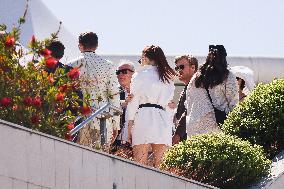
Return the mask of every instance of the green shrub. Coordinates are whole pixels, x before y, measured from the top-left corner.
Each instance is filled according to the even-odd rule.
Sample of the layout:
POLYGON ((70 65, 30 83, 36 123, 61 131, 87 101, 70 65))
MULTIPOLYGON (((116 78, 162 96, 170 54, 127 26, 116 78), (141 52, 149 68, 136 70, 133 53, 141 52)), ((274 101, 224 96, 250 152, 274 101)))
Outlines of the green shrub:
POLYGON ((198 135, 176 145, 169 150, 165 155, 162 165, 162 169, 172 172, 190 179, 192 179, 218 187, 225 188, 239 188, 257 180, 263 175, 267 174, 270 166, 271 161, 264 156, 262 147, 256 145, 252 146, 248 141, 244 141, 234 136, 226 135, 222 133, 208 134, 198 135))
POLYGON ((241 138, 249 141, 253 144, 257 144, 263 146, 264 149, 267 156, 271 159, 277 154, 284 148, 284 79, 275 80, 269 84, 261 84, 241 103, 230 113, 226 121, 221 127, 224 132, 233 135, 235 135, 241 138))

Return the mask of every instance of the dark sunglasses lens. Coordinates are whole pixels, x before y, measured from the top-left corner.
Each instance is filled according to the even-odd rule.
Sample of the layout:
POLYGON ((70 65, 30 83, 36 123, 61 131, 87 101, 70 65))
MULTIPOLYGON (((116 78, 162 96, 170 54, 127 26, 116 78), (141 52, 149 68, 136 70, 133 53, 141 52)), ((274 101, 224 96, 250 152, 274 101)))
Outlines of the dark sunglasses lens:
POLYGON ((181 66, 176 66, 175 69, 176 71, 180 71, 184 69, 184 65, 179 65, 181 66))
POLYGON ((139 58, 138 63, 141 64, 141 59, 140 60, 139 58))
POLYGON ((127 74, 127 71, 129 70, 125 69, 121 69, 123 70, 118 70, 116 71, 116 75, 119 75, 120 73, 125 74, 127 74))

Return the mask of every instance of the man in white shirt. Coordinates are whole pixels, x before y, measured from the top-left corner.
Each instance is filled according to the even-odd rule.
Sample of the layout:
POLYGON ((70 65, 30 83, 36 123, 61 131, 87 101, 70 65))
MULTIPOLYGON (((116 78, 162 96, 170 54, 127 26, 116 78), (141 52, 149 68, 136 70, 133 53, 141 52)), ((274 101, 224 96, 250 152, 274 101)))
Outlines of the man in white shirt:
MULTIPOLYGON (((79 44, 78 46, 82 54, 81 56, 74 60, 69 63, 70 66, 79 68, 80 74, 80 78, 84 81, 81 85, 83 92, 90 95, 91 102, 91 106, 93 111, 99 108, 106 103, 109 102, 115 106, 120 107, 119 94, 119 85, 115 73, 116 67, 113 63, 102 58, 95 53, 98 46, 98 38, 96 34, 92 32, 86 32, 79 35, 79 44)), ((79 134, 78 143, 84 145, 96 148, 100 146, 100 127, 99 120, 95 118, 91 123, 80 130, 79 134)), ((112 130, 113 135, 110 140, 113 141, 115 139, 119 129, 119 116, 115 116, 107 120, 107 129, 112 130)))

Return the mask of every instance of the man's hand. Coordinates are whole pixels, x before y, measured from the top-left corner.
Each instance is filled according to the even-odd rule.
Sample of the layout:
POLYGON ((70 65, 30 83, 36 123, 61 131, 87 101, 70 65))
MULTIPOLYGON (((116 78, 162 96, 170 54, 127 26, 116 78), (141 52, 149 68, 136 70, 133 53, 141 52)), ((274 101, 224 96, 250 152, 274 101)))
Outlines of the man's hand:
POLYGON ((170 101, 168 104, 168 107, 171 109, 175 109, 176 107, 176 105, 174 101, 170 101))
POLYGON ((179 143, 180 142, 180 138, 179 135, 175 134, 172 138, 172 144, 174 145, 179 143))
POLYGON ((128 95, 125 100, 126 104, 127 103, 131 102, 133 98, 133 94, 128 94, 128 95))
POLYGON ((120 100, 121 104, 122 109, 123 108, 126 108, 128 103, 124 100, 120 100))
POLYGON ((129 102, 131 102, 133 98, 133 95, 132 94, 128 94, 128 95, 125 100, 121 100, 121 106, 122 108, 126 108, 129 102))

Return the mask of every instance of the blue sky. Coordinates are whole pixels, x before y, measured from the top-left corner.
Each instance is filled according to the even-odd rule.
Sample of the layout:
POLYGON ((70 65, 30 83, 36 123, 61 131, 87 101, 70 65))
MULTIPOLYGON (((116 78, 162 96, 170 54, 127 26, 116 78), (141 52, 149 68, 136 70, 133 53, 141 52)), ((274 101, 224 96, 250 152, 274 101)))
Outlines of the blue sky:
POLYGON ((151 44, 155 44, 161 46, 167 55, 172 55, 188 53, 195 55, 206 55, 208 51, 208 44, 224 44, 230 56, 250 56, 273 57, 284 57, 284 0, 200 0, 196 1, 188 0, 101 0, 42 0, 55 16, 62 21, 67 29, 77 37, 80 33, 89 30, 96 32, 99 37, 99 47, 98 52, 102 54, 140 54, 144 46, 151 44))

